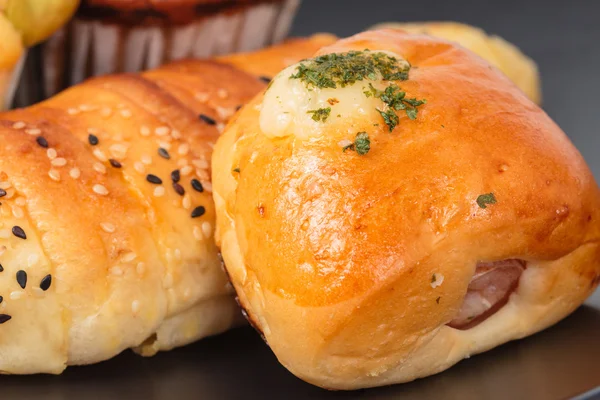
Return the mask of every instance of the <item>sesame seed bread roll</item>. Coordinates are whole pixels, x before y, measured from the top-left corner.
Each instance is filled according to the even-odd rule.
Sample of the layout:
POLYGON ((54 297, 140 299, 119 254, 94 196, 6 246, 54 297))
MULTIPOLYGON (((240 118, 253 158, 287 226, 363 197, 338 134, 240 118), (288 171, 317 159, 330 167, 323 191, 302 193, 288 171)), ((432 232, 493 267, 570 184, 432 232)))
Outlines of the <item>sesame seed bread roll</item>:
MULTIPOLYGON (((210 172, 212 150, 221 130, 236 110, 267 86, 263 80, 236 67, 210 60, 190 60, 141 74, 106 76, 89 80, 37 105, 0 114, 0 301, 0 372, 9 374, 60 373, 68 366, 93 363, 113 357, 129 347, 143 355, 152 355, 223 331, 244 322, 224 272, 214 240, 215 219, 210 172)), ((312 53, 298 51, 298 59, 308 57, 312 53)), ((270 57, 284 57, 273 52, 270 57)))
POLYGON ((217 238, 228 273, 249 321, 258 329, 281 363, 298 377, 322 388, 348 390, 405 382, 443 371, 465 358, 541 330, 559 321, 578 307, 600 282, 600 191, 586 163, 559 127, 503 74, 475 54, 451 42, 429 36, 409 34, 395 29, 366 32, 321 49, 316 56, 279 72, 266 92, 259 94, 235 116, 219 139, 213 155, 213 185, 217 216, 217 238))

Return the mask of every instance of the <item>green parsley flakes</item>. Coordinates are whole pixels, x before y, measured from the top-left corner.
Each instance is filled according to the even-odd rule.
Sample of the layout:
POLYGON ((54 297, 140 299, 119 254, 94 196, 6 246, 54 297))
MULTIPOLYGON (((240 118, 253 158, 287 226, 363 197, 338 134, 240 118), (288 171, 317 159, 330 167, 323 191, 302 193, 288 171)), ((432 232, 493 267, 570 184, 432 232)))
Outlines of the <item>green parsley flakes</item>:
POLYGON ((319 121, 324 122, 326 121, 329 116, 331 112, 331 107, 326 107, 328 108, 322 108, 315 110, 310 110, 306 113, 311 114, 313 114, 312 117, 313 120, 319 122, 319 121))
POLYGON ((345 53, 335 53, 323 55, 300 63, 296 69, 296 73, 290 76, 290 79, 301 79, 308 87, 331 88, 344 87, 366 79, 373 80, 382 79, 388 81, 400 81, 408 79, 409 65, 399 65, 398 59, 382 52, 373 52, 366 50, 364 51, 352 51, 345 53))
POLYGON ((365 155, 369 152, 370 148, 370 139, 368 133, 364 132, 359 132, 356 136, 354 142, 348 145, 343 148, 343 152, 346 152, 348 150, 352 150, 356 151, 360 155, 365 155))
POLYGON ((364 94, 368 97, 372 96, 381 99, 387 107, 387 111, 378 110, 385 122, 391 132, 399 123, 399 119, 395 112, 396 111, 404 110, 409 119, 413 120, 417 119, 418 107, 426 103, 426 99, 418 100, 415 98, 406 98, 406 93, 400 89, 399 85, 393 84, 389 85, 386 89, 382 91, 377 89, 369 82, 369 88, 364 91, 364 94))
POLYGON ((483 209, 486 209, 488 205, 497 203, 494 193, 490 193, 486 194, 483 194, 478 196, 476 201, 479 207, 483 209))

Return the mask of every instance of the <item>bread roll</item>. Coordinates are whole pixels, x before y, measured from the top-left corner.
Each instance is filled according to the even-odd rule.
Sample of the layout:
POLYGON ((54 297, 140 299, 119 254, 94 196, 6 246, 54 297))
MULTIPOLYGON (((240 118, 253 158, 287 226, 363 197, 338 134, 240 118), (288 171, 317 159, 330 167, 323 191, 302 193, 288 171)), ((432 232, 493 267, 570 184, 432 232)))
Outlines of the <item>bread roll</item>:
MULTIPOLYGON (((118 75, 94 79, 70 89, 36 106, 0 114, 0 309, 0 372, 14 374, 62 372, 67 365, 86 364, 104 360, 132 347, 145 356, 224 331, 242 321, 221 264, 213 238, 215 224, 210 177, 211 152, 220 130, 236 109, 266 87, 266 82, 233 66, 209 60, 181 62, 139 75, 118 75)), ((296 61, 309 56, 321 45, 316 43, 296 53, 296 61)), ((265 64, 278 62, 265 57, 265 64)), ((269 57, 281 57, 275 51, 269 57)))
POLYGON ((441 39, 393 30, 366 32, 321 49, 316 58, 289 67, 276 76, 269 89, 259 95, 232 120, 214 148, 212 174, 217 217, 217 242, 241 305, 282 364, 301 379, 324 388, 348 390, 405 382, 443 371, 463 359, 546 328, 575 310, 600 282, 600 191, 583 159, 558 126, 499 71, 465 48, 441 39))
POLYGON ((542 100, 539 72, 536 63, 524 54, 513 44, 496 35, 487 35, 482 29, 464 24, 453 22, 421 22, 417 23, 387 23, 376 25, 374 29, 389 28, 400 29, 410 33, 421 34, 427 34, 455 42, 479 55, 504 73, 535 103, 540 104, 542 100))

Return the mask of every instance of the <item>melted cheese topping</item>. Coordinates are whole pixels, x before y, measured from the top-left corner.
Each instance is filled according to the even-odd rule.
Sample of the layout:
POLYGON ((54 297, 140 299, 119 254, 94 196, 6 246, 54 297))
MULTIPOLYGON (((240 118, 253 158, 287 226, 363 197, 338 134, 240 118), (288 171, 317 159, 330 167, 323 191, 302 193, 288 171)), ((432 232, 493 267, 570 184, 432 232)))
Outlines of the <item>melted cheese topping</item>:
MULTIPOLYGON (((381 117, 377 110, 385 108, 383 102, 379 99, 372 96, 368 98, 364 93, 369 87, 369 83, 379 90, 385 89, 390 83, 380 79, 358 81, 354 84, 335 88, 321 88, 310 86, 300 79, 290 79, 295 73, 300 63, 288 67, 276 76, 264 96, 261 108, 259 121, 262 132, 269 137, 273 138, 294 135, 300 139, 305 139, 322 136, 324 132, 334 128, 340 128, 354 133, 357 127, 349 126, 344 129, 343 124, 350 120, 358 120, 382 123, 381 117), (330 116, 325 121, 314 121, 311 111, 323 108, 331 108, 330 116)), ((401 57, 391 52, 383 52, 396 58, 401 65, 409 64, 401 57)))

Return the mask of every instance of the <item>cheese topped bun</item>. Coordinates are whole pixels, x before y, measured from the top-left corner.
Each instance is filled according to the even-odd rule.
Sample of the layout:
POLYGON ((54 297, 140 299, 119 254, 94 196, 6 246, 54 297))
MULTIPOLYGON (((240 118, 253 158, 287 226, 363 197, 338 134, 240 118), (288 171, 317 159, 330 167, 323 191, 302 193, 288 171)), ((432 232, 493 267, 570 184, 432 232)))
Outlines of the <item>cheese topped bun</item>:
POLYGON ((229 276, 251 323, 260 331, 282 364, 297 376, 313 384, 330 389, 354 389, 404 382, 437 373, 472 355, 544 329, 574 311, 600 282, 600 191, 582 157, 558 126, 502 73, 471 51, 446 40, 391 29, 366 32, 321 49, 316 56, 282 70, 265 92, 257 96, 234 117, 217 143, 212 161, 214 198, 217 212, 217 238, 229 276))

